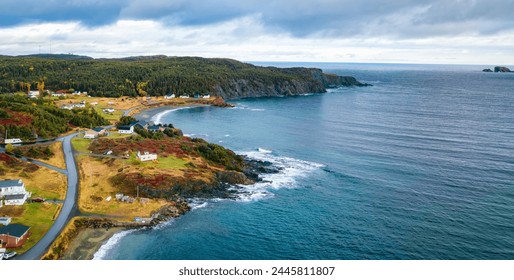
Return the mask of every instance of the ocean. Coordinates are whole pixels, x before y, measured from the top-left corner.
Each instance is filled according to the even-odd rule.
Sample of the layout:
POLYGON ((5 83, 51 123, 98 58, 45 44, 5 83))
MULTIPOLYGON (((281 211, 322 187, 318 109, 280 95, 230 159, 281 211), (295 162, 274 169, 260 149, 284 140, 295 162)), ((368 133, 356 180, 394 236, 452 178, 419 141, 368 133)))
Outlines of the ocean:
POLYGON ((482 73, 483 66, 367 64, 299 64, 277 64, 277 66, 316 66, 332 73, 355 76, 358 80, 375 85, 371 87, 333 89, 324 94, 309 94, 292 97, 233 100, 236 108, 197 107, 177 109, 162 108, 147 112, 142 116, 163 123, 172 123, 186 134, 220 144, 248 157, 268 161, 281 168, 280 173, 264 175, 263 182, 242 188, 238 200, 198 200, 192 202, 193 210, 183 216, 151 229, 133 230, 116 235, 95 254, 96 259, 226 260, 231 259, 254 260, 361 259, 514 259, 514 73, 482 73))

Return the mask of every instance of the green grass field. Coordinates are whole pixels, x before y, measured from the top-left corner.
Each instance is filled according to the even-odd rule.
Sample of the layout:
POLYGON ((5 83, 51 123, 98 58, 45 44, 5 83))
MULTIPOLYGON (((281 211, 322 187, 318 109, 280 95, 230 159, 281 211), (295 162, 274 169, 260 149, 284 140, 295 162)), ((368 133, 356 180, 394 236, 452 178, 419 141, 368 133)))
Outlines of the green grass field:
POLYGON ((145 162, 141 162, 137 159, 136 154, 137 153, 131 153, 129 161, 130 163, 138 165, 145 167, 154 167, 162 169, 179 169, 186 168, 186 165, 188 162, 184 160, 170 155, 167 157, 158 157, 157 162, 149 161, 145 162))
POLYGON ((177 158, 173 156, 169 156, 165 158, 163 157, 159 157, 157 161, 159 163, 147 162, 143 164, 153 164, 153 166, 155 166, 159 168, 168 169, 178 169, 185 168, 187 163, 187 161, 177 158))
POLYGON ((89 153, 89 150, 87 149, 92 141, 93 140, 81 138, 80 136, 78 137, 73 138, 71 142, 73 147, 77 152, 84 153, 89 153))
POLYGON ((126 138, 131 136, 131 134, 121 134, 117 132, 110 132, 110 135, 105 137, 105 138, 109 139, 113 139, 126 138))
POLYGON ((12 217, 12 223, 17 223, 25 225, 30 227, 29 231, 31 234, 30 238, 27 241, 22 248, 15 250, 18 254, 25 252, 37 243, 44 235, 49 229, 53 223, 53 219, 58 209, 58 204, 42 203, 28 203, 21 206, 25 208, 23 215, 19 217, 12 217))
POLYGON ((109 121, 119 121, 120 119, 123 114, 123 112, 119 110, 117 110, 112 113, 106 113, 102 110, 106 108, 100 108, 99 106, 95 106, 97 107, 94 107, 95 111, 104 118, 108 120, 109 121))

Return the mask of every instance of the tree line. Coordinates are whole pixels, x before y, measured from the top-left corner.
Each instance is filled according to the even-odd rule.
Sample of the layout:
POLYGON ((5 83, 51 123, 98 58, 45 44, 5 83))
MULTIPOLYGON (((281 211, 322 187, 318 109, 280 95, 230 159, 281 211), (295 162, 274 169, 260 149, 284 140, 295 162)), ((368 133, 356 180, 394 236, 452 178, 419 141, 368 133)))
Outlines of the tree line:
POLYGON ((260 67, 230 59, 209 59, 197 57, 168 57, 164 56, 146 57, 136 57, 121 59, 90 59, 82 57, 66 56, 30 56, 18 57, 0 56, 0 93, 25 92, 32 90, 66 90, 87 92, 93 96, 117 97, 124 96, 162 96, 172 93, 179 95, 192 95, 196 93, 207 93, 214 94, 221 90, 228 91, 232 80, 242 79, 270 86, 282 81, 307 80, 313 80, 312 74, 308 69, 296 68, 283 69, 272 67, 260 67))
POLYGON ((93 108, 66 110, 60 109, 50 101, 39 99, 30 99, 25 96, 6 94, 0 95, 0 138, 20 138, 24 140, 32 140, 38 138, 48 138, 55 137, 70 130, 74 127, 92 128, 96 126, 106 125, 110 123, 102 117, 93 108), (14 113, 18 116, 13 118, 14 113))

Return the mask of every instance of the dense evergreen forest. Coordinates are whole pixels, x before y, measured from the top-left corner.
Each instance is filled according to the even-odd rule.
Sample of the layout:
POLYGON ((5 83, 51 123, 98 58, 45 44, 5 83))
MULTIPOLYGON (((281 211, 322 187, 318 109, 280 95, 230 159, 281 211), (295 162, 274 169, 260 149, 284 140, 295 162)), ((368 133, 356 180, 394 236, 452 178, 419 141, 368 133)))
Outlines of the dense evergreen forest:
POLYGON ((90 108, 82 109, 64 110, 57 107, 50 101, 39 99, 29 99, 28 97, 20 95, 4 94, 0 96, 0 138, 5 138, 20 138, 24 140, 30 140, 38 137, 45 138, 55 137, 70 130, 73 126, 91 128, 96 126, 109 124, 110 123, 96 113, 95 109, 90 108))
POLYGON ((256 84, 270 86, 283 83, 310 82, 319 85, 319 81, 314 78, 312 69, 304 68, 292 68, 286 69, 271 67, 259 67, 229 59, 210 59, 195 57, 171 57, 163 56, 135 57, 119 59, 94 59, 82 56, 63 55, 12 56, 0 56, 0 93, 25 92, 38 89, 84 91, 93 96, 119 97, 124 96, 161 96, 171 93, 178 95, 201 93, 215 94, 221 90, 228 90, 234 80, 246 80, 256 84))

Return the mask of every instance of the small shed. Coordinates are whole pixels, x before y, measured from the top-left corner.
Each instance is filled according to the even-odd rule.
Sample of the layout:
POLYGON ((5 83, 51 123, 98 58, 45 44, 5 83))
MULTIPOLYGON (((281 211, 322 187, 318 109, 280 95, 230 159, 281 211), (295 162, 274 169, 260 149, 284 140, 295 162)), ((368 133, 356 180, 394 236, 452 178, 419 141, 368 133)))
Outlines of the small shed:
POLYGON ((5 226, 9 225, 11 222, 11 217, 0 217, 0 224, 1 224, 5 226))

